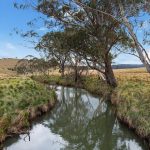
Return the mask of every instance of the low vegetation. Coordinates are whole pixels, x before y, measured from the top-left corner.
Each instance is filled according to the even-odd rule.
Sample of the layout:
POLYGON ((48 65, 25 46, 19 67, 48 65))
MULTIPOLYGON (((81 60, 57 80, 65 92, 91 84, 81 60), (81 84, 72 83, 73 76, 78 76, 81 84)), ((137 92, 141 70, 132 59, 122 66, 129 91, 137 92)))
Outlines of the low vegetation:
POLYGON ((59 76, 61 75, 51 75, 46 77, 40 76, 33 76, 31 77, 32 79, 42 83, 58 85, 69 86, 76 86, 82 88, 84 88, 90 92, 95 94, 102 95, 107 95, 111 92, 112 88, 110 87, 96 75, 88 76, 83 76, 79 78, 81 79, 77 81, 79 82, 75 82, 75 81, 72 76, 67 75, 64 77, 59 76))
POLYGON ((28 78, 8 78, 6 79, 1 79, 0 82, 0 140, 1 142, 5 140, 5 138, 13 134, 20 133, 27 130, 26 129, 30 126, 30 121, 34 119, 36 116, 40 116, 41 114, 50 110, 55 103, 56 98, 55 91, 51 90, 48 90, 45 86, 34 81, 28 78))

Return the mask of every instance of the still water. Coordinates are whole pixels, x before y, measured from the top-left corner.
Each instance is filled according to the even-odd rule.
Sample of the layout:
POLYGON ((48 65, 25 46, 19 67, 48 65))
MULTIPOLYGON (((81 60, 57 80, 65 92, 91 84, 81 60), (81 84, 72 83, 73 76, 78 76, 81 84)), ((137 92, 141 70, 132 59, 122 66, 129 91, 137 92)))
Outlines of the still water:
POLYGON ((4 150, 146 150, 148 149, 144 143, 131 131, 124 126, 120 124, 113 114, 113 108, 108 104, 101 98, 97 96, 94 96, 82 89, 71 88, 60 86, 56 88, 56 90, 59 101, 54 109, 49 113, 40 118, 34 122, 30 131, 29 134, 22 135, 11 138, 7 140, 4 144, 4 150))

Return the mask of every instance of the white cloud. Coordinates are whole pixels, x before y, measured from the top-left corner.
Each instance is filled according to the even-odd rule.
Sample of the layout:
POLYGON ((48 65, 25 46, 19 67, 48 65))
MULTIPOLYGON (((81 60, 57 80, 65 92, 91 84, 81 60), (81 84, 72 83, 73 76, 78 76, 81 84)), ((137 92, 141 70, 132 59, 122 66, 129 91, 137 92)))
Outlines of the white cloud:
POLYGON ((47 31, 49 29, 45 27, 42 27, 37 30, 42 31, 47 31))
POLYGON ((5 41, 7 42, 1 42, 0 40, 0 58, 13 58, 17 57, 19 58, 23 58, 28 55, 32 55, 38 57, 39 57, 39 54, 36 50, 24 47, 25 46, 21 45, 15 43, 15 44, 11 42, 5 41))
POLYGON ((15 50, 16 48, 13 44, 8 42, 8 43, 5 44, 5 48, 9 50, 15 50))
POLYGON ((147 20, 143 22, 143 26, 141 26, 145 29, 149 28, 149 24, 148 20, 147 20))

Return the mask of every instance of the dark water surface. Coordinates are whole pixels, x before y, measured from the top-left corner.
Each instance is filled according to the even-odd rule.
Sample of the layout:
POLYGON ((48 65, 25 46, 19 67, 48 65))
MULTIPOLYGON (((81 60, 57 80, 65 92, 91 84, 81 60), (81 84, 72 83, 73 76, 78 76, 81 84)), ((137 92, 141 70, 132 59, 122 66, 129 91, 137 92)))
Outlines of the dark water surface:
POLYGON ((124 126, 120 124, 112 113, 113 109, 100 98, 96 96, 90 95, 87 91, 80 89, 63 87, 59 86, 57 89, 58 99, 59 101, 54 109, 49 113, 40 118, 34 122, 31 130, 30 131, 29 135, 23 135, 17 136, 13 138, 8 139, 4 144, 4 149, 11 150, 72 150, 146 150, 148 149, 144 143, 131 131, 124 126))

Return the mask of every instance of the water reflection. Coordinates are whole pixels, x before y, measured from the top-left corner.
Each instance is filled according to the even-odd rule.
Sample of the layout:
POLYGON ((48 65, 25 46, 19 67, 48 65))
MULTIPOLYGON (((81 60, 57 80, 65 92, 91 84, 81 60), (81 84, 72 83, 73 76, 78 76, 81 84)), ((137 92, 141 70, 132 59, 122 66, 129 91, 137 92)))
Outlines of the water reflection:
POLYGON ((35 122, 31 131, 30 132, 30 140, 26 137, 24 141, 25 134, 18 138, 14 138, 9 140, 5 143, 5 149, 12 150, 50 150, 48 149, 55 150, 63 149, 68 150, 146 150, 146 145, 143 144, 133 133, 123 126, 119 124, 117 120, 114 116, 112 112, 113 109, 99 98, 89 94, 89 93, 84 90, 74 88, 58 87, 57 91, 59 102, 56 107, 51 113, 46 115, 35 122))

